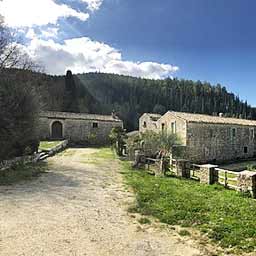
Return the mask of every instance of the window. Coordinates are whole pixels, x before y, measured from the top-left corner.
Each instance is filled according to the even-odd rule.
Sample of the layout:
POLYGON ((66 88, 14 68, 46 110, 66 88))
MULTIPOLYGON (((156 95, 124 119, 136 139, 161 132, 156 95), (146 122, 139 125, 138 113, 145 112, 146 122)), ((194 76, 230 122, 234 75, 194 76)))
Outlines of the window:
POLYGON ((98 123, 94 122, 93 123, 93 128, 98 128, 98 123))
POLYGON ((176 133, 176 122, 172 122, 171 125, 171 131, 173 134, 176 133))
POLYGON ((255 137, 254 128, 251 128, 250 131, 250 138, 252 141, 255 137))
POLYGON ((143 127, 146 128, 147 126, 147 124, 144 120, 143 127))
POLYGON ((234 128, 232 128, 232 138, 236 137, 236 129, 234 128))
POLYGON ((163 123, 162 123, 162 130, 163 132, 165 128, 165 124, 163 123))
POLYGON ((244 153, 247 154, 248 152, 248 147, 244 147, 244 153))

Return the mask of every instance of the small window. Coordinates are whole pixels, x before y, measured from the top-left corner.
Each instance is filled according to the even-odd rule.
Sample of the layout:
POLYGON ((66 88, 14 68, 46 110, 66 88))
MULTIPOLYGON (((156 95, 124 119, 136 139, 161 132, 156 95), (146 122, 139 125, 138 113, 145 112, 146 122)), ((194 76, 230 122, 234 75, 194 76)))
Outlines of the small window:
POLYGON ((94 122, 93 123, 93 128, 98 128, 98 123, 94 122))
POLYGON ((173 122, 171 124, 171 131, 173 134, 176 133, 176 124, 177 123, 173 122))
POLYGON ((232 128, 232 138, 236 137, 236 129, 234 128, 232 128))
POLYGON ((147 126, 147 124, 144 120, 143 127, 146 128, 147 126))
POLYGON ((165 125, 166 124, 162 123, 162 132, 165 128, 165 125))
POLYGON ((248 147, 244 147, 244 153, 247 154, 248 152, 248 147))
POLYGON ((250 129, 250 139, 254 139, 255 137, 254 129, 252 129, 254 128, 250 129))

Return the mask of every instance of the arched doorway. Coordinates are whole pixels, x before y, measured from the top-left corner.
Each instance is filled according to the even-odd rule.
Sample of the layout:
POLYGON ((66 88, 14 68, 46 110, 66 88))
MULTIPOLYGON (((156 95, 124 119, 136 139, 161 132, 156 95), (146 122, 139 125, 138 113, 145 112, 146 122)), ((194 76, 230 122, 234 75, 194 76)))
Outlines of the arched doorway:
POLYGON ((52 123, 52 139, 59 139, 63 138, 63 126, 61 122, 57 121, 56 121, 52 123))

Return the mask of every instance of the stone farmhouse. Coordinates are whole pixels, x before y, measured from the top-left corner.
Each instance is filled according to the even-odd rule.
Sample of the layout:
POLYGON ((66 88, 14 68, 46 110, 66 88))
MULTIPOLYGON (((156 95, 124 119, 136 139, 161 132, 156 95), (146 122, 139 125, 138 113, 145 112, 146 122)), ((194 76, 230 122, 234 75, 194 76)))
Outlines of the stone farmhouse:
POLYGON ((115 114, 109 115, 102 115, 90 114, 78 113, 56 112, 42 112, 40 114, 39 135, 41 140, 51 140, 68 139, 71 143, 88 144, 103 145, 108 143, 109 139, 109 135, 113 127, 123 127, 123 123, 115 114))
POLYGON ((160 132, 165 131, 177 134, 177 135, 181 141, 181 147, 174 147, 173 153, 175 158, 176 151, 178 152, 182 151, 182 157, 195 163, 209 163, 224 162, 232 160, 245 159, 251 158, 256 156, 256 139, 255 135, 256 129, 256 121, 218 116, 214 116, 168 111, 167 113, 157 119, 158 120, 149 118, 152 114, 145 114, 140 118, 139 127, 140 132, 144 132, 147 130, 152 130, 160 132))

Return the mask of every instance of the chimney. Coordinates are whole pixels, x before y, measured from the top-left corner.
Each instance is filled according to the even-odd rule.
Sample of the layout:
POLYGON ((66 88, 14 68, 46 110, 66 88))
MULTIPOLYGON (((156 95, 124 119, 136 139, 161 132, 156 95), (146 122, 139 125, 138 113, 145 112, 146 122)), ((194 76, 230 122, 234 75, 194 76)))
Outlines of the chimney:
POLYGON ((115 119, 117 119, 117 116, 115 110, 113 110, 111 114, 111 116, 115 119))

